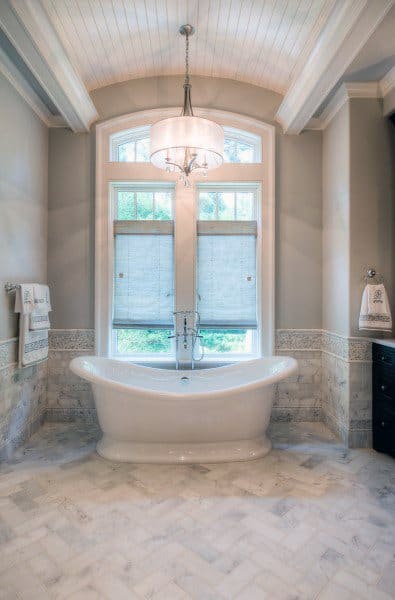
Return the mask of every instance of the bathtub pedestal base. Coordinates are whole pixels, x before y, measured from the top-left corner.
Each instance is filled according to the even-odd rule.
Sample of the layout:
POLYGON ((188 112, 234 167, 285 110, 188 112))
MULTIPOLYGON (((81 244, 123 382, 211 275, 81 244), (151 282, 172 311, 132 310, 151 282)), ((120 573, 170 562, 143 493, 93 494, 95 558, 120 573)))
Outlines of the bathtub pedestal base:
POLYGON ((245 461, 259 458, 267 454, 271 449, 271 443, 266 435, 250 440, 245 440, 205 443, 140 443, 115 440, 104 434, 102 438, 97 445, 97 453, 104 458, 118 462, 166 464, 218 463, 222 462, 245 461))

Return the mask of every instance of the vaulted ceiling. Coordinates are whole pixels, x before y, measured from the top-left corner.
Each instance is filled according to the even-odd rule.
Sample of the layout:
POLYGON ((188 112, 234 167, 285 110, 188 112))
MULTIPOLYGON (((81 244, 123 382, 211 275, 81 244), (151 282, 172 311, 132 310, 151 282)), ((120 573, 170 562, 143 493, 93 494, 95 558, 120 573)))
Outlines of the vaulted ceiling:
MULTIPOLYGON (((191 39, 190 62, 192 75, 227 78, 256 85, 279 93, 276 119, 287 133, 300 133, 303 128, 323 128, 333 112, 332 101, 343 82, 357 81, 352 92, 360 97, 389 97, 395 86, 395 37, 392 32, 395 19, 395 0, 0 0, 0 69, 48 126, 68 125, 75 131, 87 131, 100 116, 89 92, 98 88, 131 79, 184 73, 184 39, 178 32, 179 26, 190 22, 197 30, 191 39)), ((384 101, 385 111, 392 111, 392 102, 384 101)))
POLYGON ((300 66, 308 55, 325 23, 335 0, 99 0, 42 0, 45 8, 70 58, 89 90, 133 78, 182 73, 184 69, 184 39, 177 33, 181 24, 190 23, 195 26, 196 32, 190 43, 191 74, 230 78, 265 87, 281 93, 286 92, 300 66))

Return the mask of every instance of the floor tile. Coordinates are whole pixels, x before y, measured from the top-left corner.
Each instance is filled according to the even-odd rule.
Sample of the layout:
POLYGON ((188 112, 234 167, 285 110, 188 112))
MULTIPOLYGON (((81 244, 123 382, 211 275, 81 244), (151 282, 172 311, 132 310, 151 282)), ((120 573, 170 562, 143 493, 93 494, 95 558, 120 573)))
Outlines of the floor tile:
POLYGON ((346 450, 321 423, 279 423, 270 427, 274 450, 263 459, 242 463, 199 465, 131 465, 105 461, 94 452, 99 432, 79 425, 46 424, 7 462, 0 465, 0 600, 28 599, 121 600, 256 600, 374 600, 387 600, 393 596, 395 539, 395 460, 370 450, 346 450))

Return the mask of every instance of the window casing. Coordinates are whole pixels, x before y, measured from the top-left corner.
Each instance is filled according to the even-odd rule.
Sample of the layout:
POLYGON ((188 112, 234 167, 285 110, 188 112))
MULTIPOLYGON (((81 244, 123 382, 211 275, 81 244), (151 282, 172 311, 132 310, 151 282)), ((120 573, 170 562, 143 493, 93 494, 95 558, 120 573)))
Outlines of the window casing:
MULTIPOLYGON (((156 221, 155 209, 150 211, 141 199, 134 197, 136 182, 144 185, 144 193, 148 193, 149 186, 153 184, 158 194, 161 185, 166 184, 173 188, 172 218, 174 235, 174 308, 183 309, 199 308, 197 275, 198 275, 199 240, 212 244, 211 235, 205 235, 204 228, 216 226, 216 220, 223 227, 251 227, 250 221, 254 221, 255 232, 249 234, 254 241, 256 256, 256 275, 246 274, 255 285, 256 307, 256 323, 229 322, 225 323, 202 323, 201 330, 205 347, 205 363, 235 360, 272 353, 274 320, 274 129, 268 125, 218 111, 202 111, 202 115, 215 119, 230 131, 241 132, 240 124, 251 141, 259 141, 259 154, 255 148, 254 159, 267 155, 267 162, 226 164, 210 173, 208 177, 195 180, 193 189, 186 189, 176 183, 174 176, 157 170, 148 163, 114 161, 115 140, 127 144, 130 140, 131 130, 136 130, 142 137, 150 123, 159 117, 153 110, 142 115, 117 118, 97 126, 96 273, 95 319, 97 352, 102 355, 112 355, 145 362, 174 362, 174 349, 167 336, 172 330, 165 324, 146 323, 149 341, 145 340, 144 352, 136 352, 141 346, 141 330, 138 323, 128 323, 127 329, 122 329, 122 323, 114 321, 115 260, 114 253, 114 221, 156 221), (216 196, 223 200, 223 208, 213 215, 206 201, 205 214, 201 214, 199 194, 208 194, 209 199, 216 196), (115 219, 113 194, 116 186, 120 192, 121 219, 115 219), (161 352, 150 352, 152 339, 154 348, 160 346, 161 352), (133 354, 127 353, 130 347, 134 348, 133 354)), ((218 230, 214 237, 228 236, 228 241, 233 237, 218 230)), ((244 231, 245 240, 249 237, 244 231)))

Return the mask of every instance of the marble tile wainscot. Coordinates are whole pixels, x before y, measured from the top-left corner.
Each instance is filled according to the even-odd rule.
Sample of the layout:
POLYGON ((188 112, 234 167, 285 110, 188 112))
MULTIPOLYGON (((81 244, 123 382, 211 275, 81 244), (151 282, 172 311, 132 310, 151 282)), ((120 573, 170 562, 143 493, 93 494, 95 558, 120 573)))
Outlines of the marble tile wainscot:
POLYGON ((331 332, 324 331, 322 337, 322 396, 323 420, 337 436, 339 436, 347 447, 372 447, 372 392, 371 371, 372 367, 371 354, 371 340, 363 338, 347 338, 331 332))
POLYGON ((0 461, 10 457, 14 450, 24 444, 32 434, 36 432, 43 423, 47 404, 47 380, 48 376, 47 367, 47 359, 35 365, 19 368, 17 362, 17 356, 18 338, 12 338, 7 340, 0 341, 0 461))
POLYGON ((69 364, 72 359, 77 356, 92 355, 94 351, 94 330, 88 329, 72 329, 68 330, 51 330, 49 336, 48 386, 48 402, 45 420, 53 422, 80 422, 97 424, 97 420, 92 391, 89 383, 79 378, 70 371, 69 364))
POLYGON ((293 376, 283 381, 276 387, 274 403, 272 414, 272 421, 276 422, 281 421, 295 422, 302 421, 319 421, 323 418, 321 412, 322 404, 321 394, 322 364, 321 350, 322 342, 322 330, 302 330, 280 329, 276 331, 276 354, 291 356, 298 360, 299 371, 293 376))

